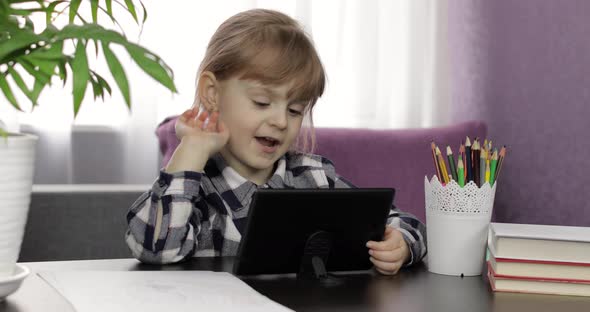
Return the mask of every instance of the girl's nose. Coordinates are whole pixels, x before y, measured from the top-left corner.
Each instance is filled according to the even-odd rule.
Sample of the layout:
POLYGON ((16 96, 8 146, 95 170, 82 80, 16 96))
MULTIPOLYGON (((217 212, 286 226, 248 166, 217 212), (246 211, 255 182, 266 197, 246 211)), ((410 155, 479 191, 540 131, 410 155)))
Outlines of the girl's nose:
POLYGON ((287 126, 287 111, 284 109, 277 107, 276 108, 272 110, 271 114, 269 117, 269 124, 280 129, 285 129, 287 126))

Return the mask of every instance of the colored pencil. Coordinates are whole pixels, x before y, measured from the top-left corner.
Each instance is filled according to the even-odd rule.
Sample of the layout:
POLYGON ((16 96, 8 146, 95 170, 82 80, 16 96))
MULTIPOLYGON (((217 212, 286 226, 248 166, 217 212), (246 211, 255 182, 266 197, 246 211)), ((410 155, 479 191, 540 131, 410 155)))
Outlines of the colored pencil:
POLYGON ((487 154, 487 150, 483 149, 480 154, 480 178, 479 185, 480 187, 484 185, 485 183, 485 174, 486 166, 487 154))
POLYGON ((495 149, 492 155, 490 163, 490 185, 493 187, 495 179, 495 173, 497 165, 498 159, 498 153, 497 149, 495 149))
POLYGON ((469 183, 469 181, 473 180, 473 174, 471 156, 472 158, 471 151, 471 142, 469 138, 470 137, 466 137, 465 148, 465 155, 466 159, 465 168, 467 175, 466 183, 469 183))
POLYGON ((436 153, 438 161, 440 166, 441 174, 444 180, 443 180, 440 182, 446 183, 450 182, 444 159, 443 160, 442 154, 439 148, 437 146, 436 149, 436 153))
POLYGON ((485 182, 486 183, 488 183, 490 180, 490 162, 488 158, 486 161, 485 182))
POLYGON ((449 168, 451 172, 452 177, 454 181, 458 181, 458 177, 455 165, 455 160, 450 146, 447 146, 447 157, 449 165, 449 168))
POLYGON ((477 138, 476 137, 472 150, 473 158, 472 156, 473 162, 474 181, 479 188, 480 184, 480 161, 479 163, 481 149, 480 151, 480 144, 477 138))
MULTIPOLYGON (((459 156, 462 160, 462 161, 464 165, 466 160, 465 155, 465 148, 463 144, 461 143, 459 150, 459 156)), ((466 173, 464 169, 464 175, 463 173, 464 180, 466 177, 466 173)))
POLYGON ((500 151, 498 161, 497 169, 496 170, 495 179, 497 182, 501 170, 504 158, 506 154, 506 146, 503 146, 500 151))
POLYGON ((464 187, 465 183, 465 174, 464 169, 463 162, 461 158, 459 158, 457 166, 458 176, 458 183, 460 187, 464 187))
POLYGON ((439 167, 438 162, 435 151, 436 150, 436 146, 433 140, 431 143, 431 147, 434 164, 436 170, 436 174, 440 182, 441 181, 442 183, 442 179, 439 167))

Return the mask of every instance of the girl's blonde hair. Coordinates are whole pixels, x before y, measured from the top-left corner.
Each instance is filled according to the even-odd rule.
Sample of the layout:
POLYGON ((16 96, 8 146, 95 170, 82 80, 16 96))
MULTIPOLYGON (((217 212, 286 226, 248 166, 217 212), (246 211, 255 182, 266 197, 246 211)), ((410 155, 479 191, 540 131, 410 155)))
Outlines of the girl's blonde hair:
MULTIPOLYGON (((312 110, 319 97, 323 94, 326 80, 323 66, 311 40, 303 30, 299 23, 292 18, 282 13, 276 11, 263 9, 253 9, 234 15, 221 24, 212 37, 198 71, 197 79, 204 71, 211 71, 219 81, 235 77, 240 79, 255 80, 267 85, 280 85, 293 82, 293 86, 286 96, 291 100, 307 102, 305 117, 305 124, 296 143, 296 147, 305 152, 312 152, 315 144, 315 137, 313 127, 312 110)), ((199 104, 199 100, 198 87, 194 104, 199 104)))

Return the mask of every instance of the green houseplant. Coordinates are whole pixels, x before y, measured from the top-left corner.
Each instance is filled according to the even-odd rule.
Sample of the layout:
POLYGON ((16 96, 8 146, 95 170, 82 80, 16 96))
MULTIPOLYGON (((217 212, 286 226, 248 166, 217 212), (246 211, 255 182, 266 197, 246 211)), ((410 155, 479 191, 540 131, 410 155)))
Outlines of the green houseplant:
POLYGON ((15 96, 15 90, 22 92, 35 107, 38 103, 39 96, 45 87, 51 84, 52 78, 57 78, 65 84, 68 80, 72 81, 74 114, 78 113, 88 85, 91 85, 94 97, 103 97, 105 92, 111 93, 111 86, 100 74, 88 67, 87 47, 92 44, 98 54, 101 49, 111 73, 124 98, 127 105, 131 105, 128 81, 121 64, 110 47, 116 45, 123 47, 142 70, 168 89, 175 92, 172 70, 155 54, 139 45, 128 40, 123 33, 107 29, 97 24, 100 12, 118 25, 113 12, 113 5, 124 8, 139 24, 143 24, 147 15, 142 2, 143 20, 139 20, 136 6, 132 0, 124 0, 124 4, 117 0, 89 0, 91 13, 92 21, 85 20, 79 11, 82 0, 60 1, 36 0, 0 0, 0 89, 8 102, 17 110, 21 108, 15 96), (45 16, 45 27, 40 31, 36 31, 31 17, 41 15, 45 16), (69 14, 69 23, 60 29, 51 22, 63 14, 69 14), (21 73, 29 75, 34 79, 34 83, 28 87, 21 73), (66 44, 71 44, 76 47, 73 53, 66 53, 66 44))
MULTIPOLYGON (((172 71, 156 54, 127 39, 113 11, 122 12, 133 18, 141 27, 147 16, 143 3, 131 0, 79 0, 61 1, 39 0, 0 0, 0 89, 3 95, 0 99, 0 105, 10 105, 17 110, 23 110, 19 98, 26 98, 33 108, 38 105, 40 95, 46 87, 57 81, 72 84, 73 106, 75 116, 78 112, 89 85, 95 99, 112 91, 111 84, 100 74, 89 67, 88 53, 96 53, 97 57, 104 57, 114 82, 121 92, 127 106, 131 107, 129 84, 122 65, 112 48, 118 46, 124 49, 143 72, 171 91, 176 92, 172 71), (119 31, 107 29, 97 23, 99 18, 110 20, 119 31), (61 27, 56 22, 58 18, 68 19, 61 27), (39 21, 44 21, 44 25, 39 27, 39 21)), ((0 127, 0 212, 0 279, 12 274, 19 252, 29 207, 33 173, 34 153, 36 137, 27 134, 9 133, 0 127)))

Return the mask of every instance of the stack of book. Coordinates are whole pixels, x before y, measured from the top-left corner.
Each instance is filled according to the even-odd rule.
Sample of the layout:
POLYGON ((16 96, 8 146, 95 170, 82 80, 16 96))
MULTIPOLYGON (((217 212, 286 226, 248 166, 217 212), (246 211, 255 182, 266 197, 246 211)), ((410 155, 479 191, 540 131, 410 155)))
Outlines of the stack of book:
POLYGON ((494 291, 531 293, 584 296, 590 296, 590 227, 581 227, 523 224, 491 223, 489 228, 487 261, 489 282, 494 291))

